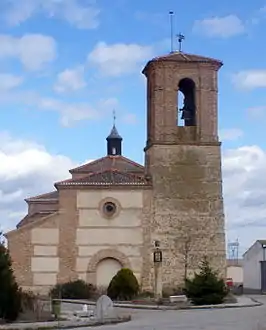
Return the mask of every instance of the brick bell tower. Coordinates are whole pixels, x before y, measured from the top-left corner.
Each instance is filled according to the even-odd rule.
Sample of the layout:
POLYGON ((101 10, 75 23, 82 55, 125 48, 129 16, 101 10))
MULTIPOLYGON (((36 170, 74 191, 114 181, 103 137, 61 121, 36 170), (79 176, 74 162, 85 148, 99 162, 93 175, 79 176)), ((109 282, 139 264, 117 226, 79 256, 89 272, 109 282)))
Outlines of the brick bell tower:
MULTIPOLYGON (((163 285, 168 287, 182 284, 185 277, 194 274, 203 257, 207 256, 213 267, 224 277, 226 260, 225 245, 224 214, 222 191, 221 158, 221 146, 217 133, 217 74, 222 65, 220 61, 213 59, 184 53, 180 51, 171 53, 165 56, 155 58, 148 62, 142 73, 147 77, 147 140, 145 150, 145 165, 147 177, 151 179, 153 187, 150 204, 150 219, 149 226, 150 248, 155 240, 160 240, 163 256, 163 285), (183 98, 183 104, 179 106, 178 96, 183 98)), ((152 274, 152 262, 149 270, 152 274)))

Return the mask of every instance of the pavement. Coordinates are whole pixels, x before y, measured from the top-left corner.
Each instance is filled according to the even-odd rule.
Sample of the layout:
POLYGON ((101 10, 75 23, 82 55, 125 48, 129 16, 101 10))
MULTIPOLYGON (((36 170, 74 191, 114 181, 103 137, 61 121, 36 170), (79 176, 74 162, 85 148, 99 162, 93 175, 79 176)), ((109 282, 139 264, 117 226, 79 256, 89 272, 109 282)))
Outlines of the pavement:
MULTIPOLYGON (((157 330, 192 330, 266 330, 266 296, 251 296, 264 305, 262 305, 250 308, 230 308, 198 310, 180 310, 176 311, 170 310, 130 310, 130 314, 132 315, 132 321, 117 325, 109 325, 101 327, 81 328, 78 330, 101 330, 157 330)), ((128 309, 119 309, 119 313, 128 313, 128 309)), ((245 297, 247 302, 250 297, 245 297)))
MULTIPOLYGON (((192 306, 185 306, 181 309, 208 309, 213 308, 217 309, 224 308, 249 307, 253 307, 262 304, 259 302, 254 300, 249 297, 245 296, 238 296, 237 299, 238 301, 235 303, 227 303, 216 305, 192 306)), ((157 310, 180 310, 181 308, 180 306, 172 305, 154 305, 142 304, 119 302, 120 303, 115 302, 113 307, 133 309, 157 310)), ((69 311, 73 312, 81 308, 82 304, 85 304, 93 308, 97 303, 84 300, 73 300, 70 299, 66 300, 62 300, 62 310, 69 311)))
MULTIPOLYGON (((79 330, 101 330, 99 329, 108 330, 178 330, 233 330, 266 330, 266 296, 252 296, 250 297, 244 296, 240 298, 238 305, 234 308, 225 308, 215 309, 211 308, 202 310, 152 310, 138 309, 116 308, 120 316, 130 314, 132 317, 132 321, 115 325, 111 325, 86 327, 86 326, 79 328, 79 330), (248 308, 243 307, 245 304, 251 306, 252 301, 251 297, 261 304, 248 308)), ((74 311, 81 309, 75 304, 63 304, 63 310, 74 311)), ((59 323, 58 329, 61 328, 59 323)), ((19 329, 23 329, 21 326, 19 329)), ((8 329, 7 327, 3 329, 8 329)))

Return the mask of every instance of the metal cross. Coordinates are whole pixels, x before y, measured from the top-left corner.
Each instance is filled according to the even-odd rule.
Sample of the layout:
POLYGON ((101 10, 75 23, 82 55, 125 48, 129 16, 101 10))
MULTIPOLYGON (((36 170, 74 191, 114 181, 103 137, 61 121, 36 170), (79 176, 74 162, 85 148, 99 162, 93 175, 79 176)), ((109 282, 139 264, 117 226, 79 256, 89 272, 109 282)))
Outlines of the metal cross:
POLYGON ((182 42, 185 38, 185 36, 180 33, 177 35, 179 46, 179 52, 181 52, 182 48, 182 42))
POLYGON ((115 127, 116 117, 116 113, 114 109, 113 111, 113 124, 115 127))

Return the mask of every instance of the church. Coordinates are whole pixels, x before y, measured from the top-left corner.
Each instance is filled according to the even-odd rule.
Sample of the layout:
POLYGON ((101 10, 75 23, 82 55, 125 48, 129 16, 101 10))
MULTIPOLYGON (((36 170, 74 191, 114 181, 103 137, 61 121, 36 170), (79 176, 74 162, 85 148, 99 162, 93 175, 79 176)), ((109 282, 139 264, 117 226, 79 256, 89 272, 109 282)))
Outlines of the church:
POLYGON ((26 199, 28 213, 18 224, 16 228, 6 234, 15 276, 21 288, 46 294, 52 286, 72 280, 81 279, 98 287, 107 287, 110 281, 117 271, 123 267, 131 268, 138 280, 142 289, 152 291, 154 287, 154 265, 153 254, 155 242, 159 241, 162 252, 162 287, 172 288, 182 284, 185 276, 193 276, 204 256, 208 257, 212 266, 221 276, 225 276, 226 263, 224 217, 221 166, 221 143, 218 137, 218 99, 217 74, 223 63, 219 60, 178 51, 151 59, 142 70, 147 79, 147 138, 144 146, 145 162, 143 166, 123 156, 122 149, 122 139, 115 125, 107 139, 107 154, 94 161, 70 170, 70 178, 54 184, 55 189, 45 194, 26 199), (185 102, 182 109, 178 109, 178 96, 182 92, 185 102))

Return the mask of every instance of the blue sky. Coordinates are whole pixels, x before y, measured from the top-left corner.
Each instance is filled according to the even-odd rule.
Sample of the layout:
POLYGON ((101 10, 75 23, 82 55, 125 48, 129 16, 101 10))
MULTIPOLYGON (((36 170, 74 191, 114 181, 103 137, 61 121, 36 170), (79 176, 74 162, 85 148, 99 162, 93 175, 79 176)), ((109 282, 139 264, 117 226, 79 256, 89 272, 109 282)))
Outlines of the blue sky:
POLYGON ((143 149, 145 142, 146 101, 145 80, 140 71, 151 57, 170 52, 170 39, 169 10, 175 11, 174 24, 175 33, 182 32, 186 38, 183 44, 183 51, 221 59, 225 63, 219 74, 219 123, 220 137, 223 142, 223 169, 228 235, 228 239, 239 238, 244 251, 256 238, 265 238, 266 232, 264 222, 266 215, 264 184, 266 180, 266 157, 264 143, 266 100, 266 60, 263 40, 266 23, 266 1, 243 2, 239 0, 218 2, 207 0, 195 2, 192 8, 189 2, 164 1, 100 0, 2 0, 0 6, 0 129, 2 140, 0 151, 0 180, 6 184, 2 192, 2 215, 6 220, 2 227, 12 227, 24 211, 24 206, 18 201, 32 194, 50 190, 53 181, 66 176, 68 167, 106 154, 106 138, 112 126, 112 110, 116 109, 118 130, 123 137, 124 155, 139 162, 143 162, 143 149), (39 184, 30 185, 36 175, 40 179, 39 184), (6 174, 10 166, 17 175, 6 174))

